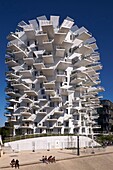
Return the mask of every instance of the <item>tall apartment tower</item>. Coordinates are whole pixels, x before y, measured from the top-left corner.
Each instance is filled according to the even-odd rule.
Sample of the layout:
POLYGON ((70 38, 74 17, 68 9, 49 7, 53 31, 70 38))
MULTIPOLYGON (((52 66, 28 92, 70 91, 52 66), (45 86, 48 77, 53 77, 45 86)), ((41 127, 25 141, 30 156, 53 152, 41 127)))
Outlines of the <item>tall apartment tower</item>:
POLYGON ((14 33, 10 33, 7 38, 9 41, 7 46, 6 63, 8 67, 8 71, 6 73, 7 86, 6 91, 8 104, 5 115, 8 118, 5 124, 8 126, 12 127, 13 135, 24 134, 46 133, 61 134, 68 134, 93 135, 93 129, 98 127, 95 121, 98 117, 97 112, 97 108, 100 107, 100 103, 98 93, 104 89, 98 85, 100 84, 99 77, 99 71, 102 67, 99 61, 100 57, 97 49, 96 40, 87 29, 83 27, 79 28, 74 24, 74 20, 68 17, 59 26, 59 16, 51 16, 48 21, 45 15, 40 17, 37 17, 37 20, 31 20, 27 23, 22 20, 18 25, 18 27, 14 33))

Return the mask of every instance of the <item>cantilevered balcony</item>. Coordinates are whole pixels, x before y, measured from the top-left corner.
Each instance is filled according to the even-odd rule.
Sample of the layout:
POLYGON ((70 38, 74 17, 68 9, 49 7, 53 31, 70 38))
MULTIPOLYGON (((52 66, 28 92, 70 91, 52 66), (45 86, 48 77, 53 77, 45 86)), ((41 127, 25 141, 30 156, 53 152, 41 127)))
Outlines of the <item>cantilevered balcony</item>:
POLYGON ((14 97, 20 97, 21 95, 19 92, 12 89, 7 89, 6 92, 7 95, 14 97))
POLYGON ((32 70, 22 70, 21 72, 20 70, 20 75, 22 75, 22 77, 28 78, 32 78, 33 74, 32 76, 32 70))
POLYGON ((85 86, 77 85, 75 89, 75 91, 81 91, 81 92, 89 88, 85 86))
POLYGON ((14 59, 10 58, 6 58, 6 62, 5 63, 10 67, 18 66, 19 65, 14 59))
POLYGON ((38 113, 38 115, 43 115, 43 116, 47 115, 47 112, 43 109, 44 110, 40 110, 38 113))
POLYGON ((26 52, 19 48, 18 47, 18 51, 15 51, 13 52, 15 56, 15 59, 21 59, 29 57, 28 56, 26 52))
POLYGON ((39 45, 43 45, 43 42, 48 42, 49 41, 48 37, 46 33, 42 33, 40 34, 36 34, 36 40, 37 40, 39 45))
POLYGON ((85 78, 82 78, 76 75, 72 75, 70 79, 70 84, 77 84, 85 80, 85 78))
MULTIPOLYGON (((41 74, 40 76, 40 74, 35 77, 41 82, 46 82, 47 80, 46 76, 41 74)), ((48 73, 48 75, 49 75, 49 74, 48 73)))
POLYGON ((14 110, 14 107, 12 106, 10 106, 5 109, 9 110, 14 110))
POLYGON ((23 98, 22 101, 26 103, 32 103, 34 101, 27 97, 25 98, 23 98))
POLYGON ((37 96, 38 94, 36 91, 32 90, 28 89, 30 90, 26 90, 25 93, 29 96, 37 96))
POLYGON ((19 100, 13 99, 15 98, 10 98, 8 101, 11 103, 19 103, 19 100))
POLYGON ((52 88, 47 88, 45 91, 46 94, 49 95, 55 95, 55 90, 52 88))
POLYGON ((33 120, 27 117, 25 119, 24 115, 21 120, 23 121, 21 122, 33 122, 33 120))
POLYGON ((21 49, 18 45, 17 43, 9 42, 7 46, 7 49, 10 50, 17 52, 15 51, 21 51, 21 49))
POLYGON ((65 112, 59 108, 60 109, 56 109, 54 112, 54 115, 61 115, 65 112))
POLYGON ((37 70, 42 70, 40 69, 45 68, 45 65, 43 63, 34 63, 33 65, 36 69, 37 70))
POLYGON ((57 65, 56 64, 56 69, 59 70, 65 70, 69 67, 71 63, 67 61, 59 61, 57 65))
POLYGON ((22 116, 31 116, 31 113, 28 111, 25 110, 20 113, 22 116))
POLYGON ((77 48, 76 52, 81 53, 83 55, 88 55, 94 52, 94 50, 92 48, 85 45, 83 46, 82 46, 79 48, 77 48))
POLYGON ((23 58, 24 62, 28 65, 31 66, 29 65, 33 65, 34 61, 34 59, 32 58, 23 58))
POLYGON ((52 102, 61 102, 62 100, 62 98, 60 96, 56 95, 50 97, 52 102))
POLYGON ((65 52, 65 48, 56 47, 56 55, 55 53, 56 57, 64 57, 65 52))
POLYGON ((68 52, 72 45, 73 45, 72 41, 63 41, 62 45, 60 46, 62 47, 68 52))
POLYGON ((26 85, 22 83, 16 83, 11 85, 13 86, 13 87, 18 89, 21 90, 29 90, 29 87, 26 85))
POLYGON ((11 113, 5 113, 4 116, 9 117, 11 117, 11 113))
POLYGON ((61 70, 57 70, 56 77, 56 81, 59 82, 64 82, 64 81, 66 77, 66 76, 65 72, 61 70))
POLYGON ((77 36, 77 38, 84 41, 92 37, 91 36, 90 34, 86 32, 83 32, 77 36))
POLYGON ((53 39, 54 37, 54 32, 53 25, 51 24, 46 24, 48 25, 44 25, 42 26, 42 30, 44 33, 48 33, 47 34, 49 38, 49 39, 53 39))
POLYGON ((16 122, 16 118, 14 117, 9 117, 8 120, 8 122, 16 122))
POLYGON ((7 37, 8 40, 11 41, 17 39, 18 39, 18 34, 16 33, 10 32, 10 33, 7 37))
POLYGON ((62 33, 58 32, 59 33, 55 33, 54 40, 54 44, 58 45, 63 44, 61 43, 65 40, 66 34, 67 33, 62 33))
POLYGON ((102 69, 102 65, 101 64, 97 64, 99 65, 92 66, 92 70, 93 69, 96 71, 102 69))
POLYGON ((88 65, 93 64, 93 62, 91 60, 87 59, 84 59, 80 60, 74 63, 74 66, 79 67, 84 66, 84 67, 88 65))
POLYGON ((12 71, 8 71, 5 73, 8 78, 13 78, 17 79, 21 77, 21 76, 18 75, 12 71))
POLYGON ((78 48, 83 42, 83 41, 76 38, 75 38, 73 42, 73 45, 71 47, 72 51, 78 48))
POLYGON ((45 64, 53 64, 54 62, 53 55, 43 55, 42 57, 45 64))
POLYGON ((51 122, 56 122, 58 118, 58 117, 54 115, 55 116, 51 115, 46 119, 46 121, 51 122))
POLYGON ((20 128, 18 129, 33 129, 33 126, 25 123, 24 123, 18 127, 20 128))
POLYGON ((68 91, 66 88, 61 87, 60 90, 60 94, 62 95, 66 95, 67 96, 69 92, 68 91))
POLYGON ((48 68, 42 68, 43 75, 48 76, 53 76, 54 74, 54 67, 50 67, 48 68))
POLYGON ((27 26, 24 26, 24 30, 28 39, 31 40, 35 39, 35 36, 36 32, 33 27, 34 26, 29 25, 25 25, 27 26))
POLYGON ((45 89, 51 88, 54 89, 55 87, 55 82, 46 82, 48 83, 44 83, 45 89))
POLYGON ((49 52, 53 51, 53 40, 48 42, 43 42, 44 49, 49 52))
POLYGON ((62 24, 58 32, 63 33, 68 33, 69 29, 73 26, 74 22, 69 20, 65 19, 62 24))

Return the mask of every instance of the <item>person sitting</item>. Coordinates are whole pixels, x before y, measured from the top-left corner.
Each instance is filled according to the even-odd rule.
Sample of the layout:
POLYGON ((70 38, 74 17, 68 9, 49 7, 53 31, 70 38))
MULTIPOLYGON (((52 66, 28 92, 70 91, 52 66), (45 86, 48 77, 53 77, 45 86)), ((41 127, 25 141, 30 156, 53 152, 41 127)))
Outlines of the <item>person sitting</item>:
POLYGON ((44 163, 48 163, 48 161, 47 156, 42 156, 42 159, 39 160, 42 161, 44 163))
POLYGON ((44 164, 45 158, 43 155, 42 158, 40 161, 42 161, 44 164))
POLYGON ((48 164, 48 161, 47 156, 45 156, 44 160, 45 161, 43 162, 48 164))
POLYGON ((48 163, 52 162, 51 161, 52 155, 48 157, 48 163))
POLYGON ((13 166, 15 166, 15 161, 16 160, 12 159, 10 164, 13 169, 13 166))
POLYGON ((55 155, 52 159, 51 157, 51 162, 54 163, 56 162, 55 157, 55 155))

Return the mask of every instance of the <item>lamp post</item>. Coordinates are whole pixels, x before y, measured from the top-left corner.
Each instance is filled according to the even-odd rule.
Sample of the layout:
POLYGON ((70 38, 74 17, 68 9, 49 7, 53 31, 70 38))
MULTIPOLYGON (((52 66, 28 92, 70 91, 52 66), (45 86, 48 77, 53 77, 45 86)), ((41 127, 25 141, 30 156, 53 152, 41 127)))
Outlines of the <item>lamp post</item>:
POLYGON ((81 155, 80 154, 79 141, 79 133, 77 136, 77 156, 81 155))

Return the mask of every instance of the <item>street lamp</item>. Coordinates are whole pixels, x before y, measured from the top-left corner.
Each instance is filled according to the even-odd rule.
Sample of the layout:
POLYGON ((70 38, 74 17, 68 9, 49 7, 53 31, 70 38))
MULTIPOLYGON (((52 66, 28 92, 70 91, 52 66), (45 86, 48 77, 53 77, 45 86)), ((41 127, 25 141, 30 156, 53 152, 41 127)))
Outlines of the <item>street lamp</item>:
POLYGON ((77 156, 81 155, 80 154, 80 150, 79 143, 79 133, 77 136, 77 156))

